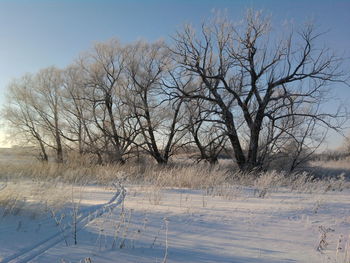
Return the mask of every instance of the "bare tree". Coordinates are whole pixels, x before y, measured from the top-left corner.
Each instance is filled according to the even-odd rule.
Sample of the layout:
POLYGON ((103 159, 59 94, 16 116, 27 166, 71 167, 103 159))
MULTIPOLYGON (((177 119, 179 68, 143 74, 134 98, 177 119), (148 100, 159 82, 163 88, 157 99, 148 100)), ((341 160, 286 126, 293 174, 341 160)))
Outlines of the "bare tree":
POLYGON ((6 104, 2 110, 2 116, 8 123, 12 134, 12 138, 24 138, 26 143, 38 145, 40 150, 40 159, 44 161, 48 161, 48 157, 45 139, 47 139, 41 125, 38 121, 38 116, 33 106, 31 97, 33 96, 32 88, 34 76, 28 74, 21 78, 22 79, 15 80, 9 85, 7 95, 8 104, 6 104))
POLYGON ((64 121, 61 115, 62 111, 61 104, 62 78, 62 71, 54 67, 49 67, 38 72, 35 77, 34 84, 32 88, 33 92, 31 97, 31 105, 35 110, 38 117, 37 121, 39 122, 43 129, 45 129, 52 139, 52 144, 50 141, 47 145, 56 151, 56 162, 63 162, 62 122, 64 121))
POLYGON ((67 121, 67 126, 65 129, 65 133, 64 137, 73 144, 71 148, 77 148, 80 155, 85 154, 93 154, 97 156, 97 163, 103 163, 103 151, 101 141, 104 136, 98 128, 96 128, 92 110, 93 104, 90 98, 89 89, 86 85, 85 80, 86 77, 82 68, 76 63, 66 68, 64 72, 64 76, 63 105, 65 117, 67 121))
POLYGON ((131 112, 137 121, 142 139, 138 146, 148 152, 158 163, 162 164, 167 163, 169 158, 174 152, 184 135, 183 130, 183 124, 180 122, 183 104, 182 99, 172 102, 168 97, 164 91, 164 80, 170 77, 169 72, 172 68, 172 64, 170 60, 169 51, 162 42, 158 42, 150 44, 141 41, 129 47, 128 52, 128 63, 126 68, 127 72, 128 80, 126 89, 128 90, 128 103, 131 112))
POLYGON ((204 160, 212 164, 218 163, 218 157, 224 148, 226 143, 227 139, 223 125, 216 120, 216 114, 213 113, 215 105, 203 100, 197 99, 196 100, 192 100, 186 103, 186 110, 187 114, 185 116, 186 121, 187 129, 191 135, 193 141, 197 147, 199 151, 200 155, 198 160, 204 160))
POLYGON ((30 135, 37 140, 40 146, 43 160, 48 160, 45 146, 52 148, 56 151, 56 161, 63 162, 62 124, 61 111, 61 90, 62 86, 61 71, 54 67, 50 67, 40 71, 34 75, 28 75, 19 82, 15 82, 9 89, 10 105, 6 108, 7 113, 5 118, 12 122, 13 127, 25 132, 26 135, 30 135), (19 118, 15 121, 13 118, 19 118))
POLYGON ((304 109, 313 107, 320 104, 325 96, 327 87, 330 83, 343 81, 344 74, 340 69, 340 59, 334 55, 327 49, 318 47, 317 42, 320 34, 316 33, 312 25, 306 25, 297 33, 292 32, 279 39, 275 38, 276 33, 271 30, 270 19, 262 16, 260 12, 249 11, 242 25, 234 25, 225 18, 217 18, 210 22, 202 25, 201 31, 198 35, 192 27, 186 26, 182 32, 178 32, 175 36, 172 51, 178 64, 191 75, 198 77, 205 84, 189 91, 181 90, 183 97, 194 99, 202 99, 218 105, 217 115, 225 125, 228 138, 234 151, 236 162, 241 170, 251 169, 261 165, 259 161, 259 143, 264 123, 273 121, 277 122, 293 116, 303 116, 321 123, 327 128, 338 128, 337 118, 339 114, 324 113, 319 110, 305 112, 304 109), (272 115, 280 109, 287 109, 277 116, 272 115), (242 139, 248 131, 248 139, 245 145, 242 139))
POLYGON ((81 59, 79 65, 82 68, 84 76, 84 86, 86 90, 84 100, 90 104, 95 126, 103 135, 102 141, 105 153, 109 153, 110 161, 115 161, 121 163, 125 163, 124 156, 132 144, 134 139, 137 135, 136 130, 132 122, 128 113, 123 99, 126 95, 122 85, 125 81, 124 71, 125 67, 125 49, 121 46, 117 40, 112 40, 108 42, 96 44, 92 51, 84 54, 81 59))
POLYGON ((76 66, 70 66, 64 70, 63 75, 63 86, 62 99, 63 109, 65 117, 67 123, 67 127, 65 127, 65 133, 63 136, 69 141, 77 144, 79 154, 83 154, 84 150, 86 119, 85 115, 88 115, 88 110, 85 106, 84 99, 84 91, 82 76, 80 68, 76 66))

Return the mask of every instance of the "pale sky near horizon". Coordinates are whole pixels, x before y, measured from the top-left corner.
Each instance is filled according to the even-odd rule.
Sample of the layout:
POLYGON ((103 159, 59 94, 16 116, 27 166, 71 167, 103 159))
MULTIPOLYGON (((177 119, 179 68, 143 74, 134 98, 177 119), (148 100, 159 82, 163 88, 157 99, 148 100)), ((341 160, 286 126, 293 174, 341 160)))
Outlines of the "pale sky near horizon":
MULTIPOLYGON (((309 20, 314 21, 322 31, 330 31, 319 40, 346 58, 350 57, 350 0, 289 1, 285 0, 218 0, 214 1, 206 0, 153 0, 143 1, 131 0, 127 1, 87 0, 35 0, 15 0, 9 1, 0 0, 0 105, 5 102, 5 92, 7 84, 14 78, 19 77, 28 72, 35 72, 42 68, 53 65, 63 68, 73 61, 81 52, 91 47, 94 42, 107 40, 114 37, 126 43, 141 39, 152 41, 161 38, 169 40, 170 36, 185 23, 198 24, 211 15, 213 10, 224 10, 234 22, 240 20, 247 8, 262 9, 273 16, 274 27, 278 28, 285 20, 292 21, 297 25, 309 20)), ((350 87, 335 87, 332 96, 338 97, 344 103, 350 102, 350 87)), ((342 141, 342 137, 332 132, 328 140, 328 147, 333 148, 340 146, 342 141)), ((333 101, 326 106, 330 111, 338 106, 339 101, 333 101)), ((343 67, 350 68, 349 59, 343 67)), ((7 144, 0 141, 0 147, 7 144)))

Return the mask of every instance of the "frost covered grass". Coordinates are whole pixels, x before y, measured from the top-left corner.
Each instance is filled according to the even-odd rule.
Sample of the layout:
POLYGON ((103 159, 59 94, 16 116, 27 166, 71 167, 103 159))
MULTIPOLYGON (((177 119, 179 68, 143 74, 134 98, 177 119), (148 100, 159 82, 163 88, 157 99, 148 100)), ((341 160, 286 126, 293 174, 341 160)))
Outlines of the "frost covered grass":
POLYGON ((0 180, 22 180, 23 178, 33 180, 39 182, 57 182, 79 184, 92 184, 107 185, 114 181, 119 180, 132 184, 140 184, 153 185, 159 188, 166 187, 178 187, 192 189, 209 189, 234 185, 255 187, 261 196, 264 197, 264 193, 279 187, 285 187, 292 190, 305 191, 319 191, 340 190, 350 186, 345 173, 338 173, 331 176, 321 176, 313 170, 290 173, 282 171, 253 171, 249 173, 244 173, 240 172, 233 166, 225 163, 220 165, 212 166, 202 163, 198 164, 182 163, 175 163, 164 166, 151 163, 128 163, 124 165, 113 164, 101 165, 97 165, 86 160, 82 159, 75 159, 68 162, 61 164, 51 162, 45 163, 40 162, 18 163, 0 163, 0 180))
POLYGON ((59 210, 67 204, 67 190, 68 186, 61 183, 35 182, 23 179, 24 180, 3 181, 1 185, 0 196, 0 217, 4 217, 14 215, 26 215, 34 218, 48 211, 49 209, 54 210, 59 210))
POLYGON ((37 243, 55 234, 64 236, 61 243, 57 243, 35 257, 35 262, 113 262, 117 258, 125 262, 226 262, 327 262, 349 263, 350 190, 349 182, 344 174, 331 177, 316 176, 306 172, 288 173, 277 171, 242 173, 236 171, 232 166, 225 164, 214 166, 203 164, 172 164, 167 166, 135 164, 100 166, 81 160, 62 164, 33 162, 0 164, 0 258, 6 259, 30 246, 31 242, 37 243), (113 192, 111 184, 118 181, 127 187, 127 196, 122 205, 113 210, 106 210, 97 215, 85 212, 109 200, 113 192))

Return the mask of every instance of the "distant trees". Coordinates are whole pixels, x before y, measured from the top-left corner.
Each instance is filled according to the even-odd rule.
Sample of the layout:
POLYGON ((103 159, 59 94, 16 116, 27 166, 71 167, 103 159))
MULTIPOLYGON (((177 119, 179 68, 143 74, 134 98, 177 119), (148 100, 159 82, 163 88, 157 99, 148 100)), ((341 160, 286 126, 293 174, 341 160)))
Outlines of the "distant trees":
POLYGON ((94 154, 99 162, 115 162, 122 163, 141 152, 146 153, 160 164, 165 164, 178 149, 187 145, 196 147, 199 153, 198 158, 213 164, 217 162, 220 153, 228 150, 233 152, 233 159, 241 170, 247 170, 268 167, 272 161, 285 155, 291 160, 291 170, 303 162, 322 142, 325 128, 339 129, 341 112, 323 112, 320 107, 327 95, 327 87, 333 82, 344 82, 345 75, 341 69, 341 59, 317 44, 319 35, 311 25, 306 25, 297 32, 291 31, 280 36, 273 31, 269 19, 258 12, 249 11, 243 22, 236 24, 221 16, 202 24, 198 33, 192 26, 186 26, 175 34, 172 43, 168 44, 160 41, 152 43, 141 41, 123 46, 116 40, 96 44, 90 51, 83 53, 75 63, 63 70, 51 67, 13 82, 8 89, 8 103, 2 114, 14 130, 40 146, 42 158, 47 161, 47 146, 55 150, 57 162, 64 159, 63 149, 75 149, 81 154, 94 154))

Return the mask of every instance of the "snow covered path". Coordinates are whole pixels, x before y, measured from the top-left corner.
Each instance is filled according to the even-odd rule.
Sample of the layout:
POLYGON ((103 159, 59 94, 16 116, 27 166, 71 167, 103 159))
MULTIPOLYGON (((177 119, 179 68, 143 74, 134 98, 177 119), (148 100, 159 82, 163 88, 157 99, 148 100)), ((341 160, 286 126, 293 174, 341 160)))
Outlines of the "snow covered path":
POLYGON ((96 219, 100 217, 104 214, 113 210, 123 202, 126 195, 126 191, 124 187, 120 186, 116 191, 112 198, 105 204, 95 205, 78 212, 75 224, 74 226, 71 224, 64 225, 61 229, 51 235, 38 243, 29 246, 7 257, 1 259, 1 263, 23 263, 28 262, 34 259, 51 248, 65 240, 69 233, 73 231, 73 227, 75 227, 77 232, 81 231, 90 221, 96 219))

